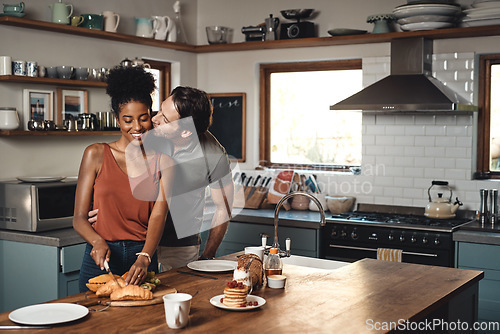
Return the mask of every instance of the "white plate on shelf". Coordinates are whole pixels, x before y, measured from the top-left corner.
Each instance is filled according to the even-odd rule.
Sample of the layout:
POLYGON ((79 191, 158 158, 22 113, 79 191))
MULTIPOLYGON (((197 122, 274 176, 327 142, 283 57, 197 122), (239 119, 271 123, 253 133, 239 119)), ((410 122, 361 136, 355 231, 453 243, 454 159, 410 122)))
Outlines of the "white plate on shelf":
POLYGON ((397 23, 401 25, 408 24, 426 22, 453 22, 457 19, 455 16, 437 15, 417 15, 419 16, 414 16, 403 18, 397 20, 397 23))
POLYGON ((10 320, 19 324, 28 325, 48 325, 64 323, 80 319, 86 316, 89 312, 88 308, 81 305, 66 303, 50 303, 46 304, 40 304, 23 307, 13 311, 9 315, 10 320))
POLYGON ((61 176, 35 176, 31 177, 27 176, 25 177, 15 177, 20 181, 30 183, 38 183, 51 182, 55 182, 60 181, 66 178, 67 177, 61 176))
POLYGON ((465 13, 467 17, 472 18, 488 18, 494 16, 499 16, 500 12, 500 7, 496 8, 488 8, 484 9, 482 8, 476 9, 472 9, 464 10, 463 13, 465 13))
POLYGON ((461 12, 461 8, 459 6, 443 4, 416 4, 412 5, 404 5, 396 7, 393 12, 397 19, 411 16, 424 15, 446 15, 450 16, 457 15, 461 12))
POLYGON ((257 301, 259 305, 255 306, 235 307, 233 307, 227 306, 220 302, 221 298, 225 298, 223 294, 212 297, 209 302, 214 306, 223 309, 234 311, 248 311, 262 307, 266 302, 267 301, 263 298, 258 296, 252 295, 248 295, 247 298, 247 302, 253 302, 257 301))
POLYGON ((429 30, 443 28, 453 27, 455 23, 447 22, 419 22, 421 23, 416 23, 401 25, 401 29, 405 31, 406 31, 429 30))
POLYGON ((470 27, 479 26, 496 25, 500 25, 500 18, 496 18, 498 19, 485 19, 467 20, 463 20, 461 24, 462 27, 470 27))
POLYGON ((225 272, 234 270, 237 266, 238 262, 234 261, 222 260, 201 260, 197 261, 194 261, 187 264, 187 267, 193 270, 204 272, 225 272))
POLYGON ((490 1, 476 1, 470 5, 473 7, 476 8, 493 8, 500 7, 500 1, 494 1, 488 0, 490 1))

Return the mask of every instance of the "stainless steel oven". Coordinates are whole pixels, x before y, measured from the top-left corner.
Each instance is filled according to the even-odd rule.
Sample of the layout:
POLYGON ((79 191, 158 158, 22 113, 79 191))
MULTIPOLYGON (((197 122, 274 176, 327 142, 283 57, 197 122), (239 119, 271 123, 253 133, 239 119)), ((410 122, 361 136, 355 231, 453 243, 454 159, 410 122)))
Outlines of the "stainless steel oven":
POLYGON ((463 217, 448 219, 434 219, 425 217, 419 208, 375 206, 360 204, 357 211, 327 217, 327 225, 321 230, 320 253, 321 258, 344 261, 353 262, 363 258, 377 258, 377 248, 402 249, 402 262, 452 267, 454 266, 454 245, 451 232, 460 226, 470 222, 473 218, 463 217))
POLYGON ((54 182, 48 182, 32 183, 13 180, 0 182, 0 228, 4 229, 33 232, 48 230, 58 229, 71 226, 73 217, 76 186, 77 180, 65 180, 54 182))

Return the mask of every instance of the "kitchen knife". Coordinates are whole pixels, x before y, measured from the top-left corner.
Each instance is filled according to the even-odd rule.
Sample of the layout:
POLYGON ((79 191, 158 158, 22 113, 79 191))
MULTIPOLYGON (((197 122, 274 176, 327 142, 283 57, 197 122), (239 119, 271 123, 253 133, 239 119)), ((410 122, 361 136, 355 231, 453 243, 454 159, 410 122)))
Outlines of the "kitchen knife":
POLYGON ((269 184, 272 179, 272 177, 269 177, 265 183, 263 185, 264 188, 268 188, 269 184))
POLYGON ((239 183, 242 185, 243 185, 246 177, 246 173, 244 172, 241 174, 240 181, 239 183))
POLYGON ((105 260, 104 263, 104 267, 105 269, 108 273, 113 279, 117 285, 119 288, 120 286, 116 278, 112 273, 110 270, 109 265, 107 260, 105 260))
POLYGON ((257 188, 257 184, 258 182, 261 177, 261 175, 258 175, 255 180, 253 184, 253 186, 248 195, 246 199, 248 201, 254 193, 255 192, 257 188))
POLYGON ((245 183, 245 191, 246 189, 250 183, 253 177, 251 176, 250 176, 245 183))
POLYGON ((236 181, 239 175, 239 172, 236 172, 233 177, 233 182, 237 182, 236 181))

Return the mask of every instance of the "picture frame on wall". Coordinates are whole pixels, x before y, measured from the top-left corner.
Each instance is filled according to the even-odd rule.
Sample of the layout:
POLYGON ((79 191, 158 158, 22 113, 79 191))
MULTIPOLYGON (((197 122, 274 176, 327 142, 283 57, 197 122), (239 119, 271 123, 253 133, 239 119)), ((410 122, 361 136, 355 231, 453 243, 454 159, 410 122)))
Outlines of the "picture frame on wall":
POLYGON ((23 108, 22 121, 24 130, 28 130, 28 121, 32 119, 42 121, 49 120, 53 120, 54 113, 53 100, 54 102, 53 91, 40 90, 28 89, 23 89, 23 108))
POLYGON ((56 124, 61 125, 66 118, 70 118, 69 115, 70 115, 75 119, 77 119, 79 114, 88 114, 88 91, 80 89, 67 89, 57 88, 57 112, 55 120, 56 124))

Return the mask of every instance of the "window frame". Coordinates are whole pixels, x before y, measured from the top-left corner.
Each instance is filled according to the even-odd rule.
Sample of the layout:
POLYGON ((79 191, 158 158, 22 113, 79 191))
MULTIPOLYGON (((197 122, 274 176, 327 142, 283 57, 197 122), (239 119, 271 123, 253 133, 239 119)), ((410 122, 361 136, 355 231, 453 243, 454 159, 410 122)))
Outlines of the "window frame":
POLYGON ((271 90, 270 88, 271 82, 270 78, 272 73, 295 72, 317 71, 338 70, 357 70, 362 69, 362 59, 347 59, 343 60, 314 61, 304 62, 265 63, 260 65, 259 74, 260 99, 259 104, 260 113, 259 128, 259 166, 268 168, 283 169, 319 170, 332 171, 349 171, 353 166, 342 165, 304 164, 292 164, 294 163, 284 164, 273 163, 270 161, 271 153, 271 133, 270 94, 271 90))
MULTIPOLYGON (((160 99, 160 103, 166 99, 170 95, 171 89, 171 62, 160 61, 151 59, 142 59, 149 64, 152 69, 160 70, 160 80, 164 89, 159 89, 160 99)), ((156 114, 158 111, 157 109, 156 111, 151 111, 156 114)))
POLYGON ((477 157, 477 168, 474 178, 477 179, 500 179, 500 171, 491 171, 490 166, 490 141, 491 103, 491 65, 500 65, 500 54, 486 54, 479 56, 479 71, 478 106, 477 157))

